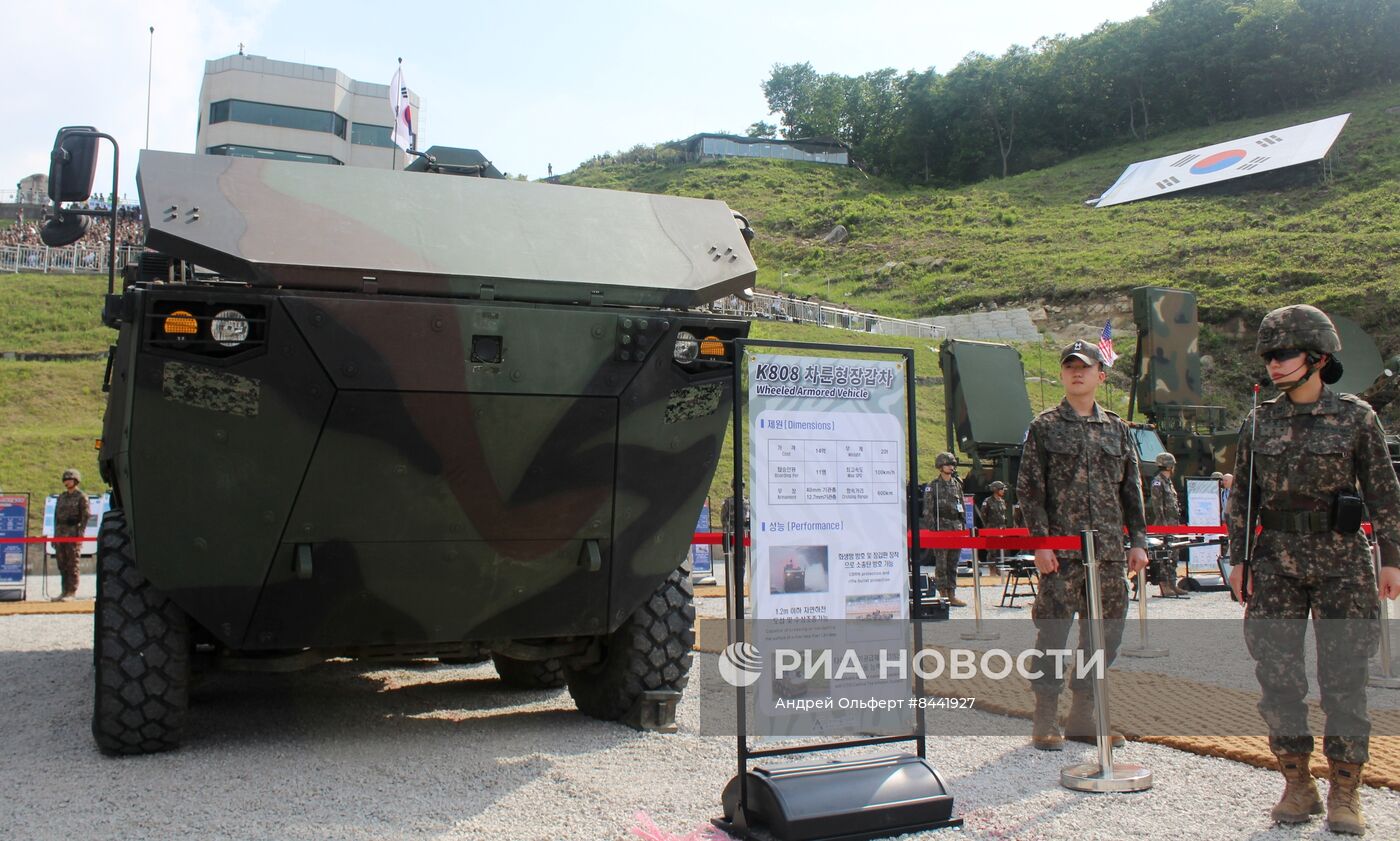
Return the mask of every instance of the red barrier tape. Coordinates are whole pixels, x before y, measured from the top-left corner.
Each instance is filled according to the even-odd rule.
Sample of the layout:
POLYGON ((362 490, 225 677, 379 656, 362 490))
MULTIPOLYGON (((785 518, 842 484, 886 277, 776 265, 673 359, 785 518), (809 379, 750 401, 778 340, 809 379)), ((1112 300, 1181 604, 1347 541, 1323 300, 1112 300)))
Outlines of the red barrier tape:
MULTIPOLYGON (((1026 550, 1047 549, 1063 551, 1081 549, 1081 539, 1077 536, 1051 536, 1033 539, 1026 528, 982 529, 975 538, 966 531, 940 531, 920 530, 920 549, 1022 549, 1026 550)), ((1227 526, 1201 526, 1179 525, 1175 526, 1148 526, 1145 531, 1150 535, 1209 535, 1228 536, 1227 526)), ((722 545, 722 532, 695 532, 693 545, 722 545)), ((1369 536, 1372 532, 1371 522, 1363 523, 1363 529, 1369 536)), ((751 545, 747 534, 744 545, 751 545)), ((1256 534, 1261 530, 1256 526, 1256 534)))
POLYGON ((18 543, 22 544, 45 543, 82 543, 96 540, 96 537, 26 537, 24 538, 0 538, 0 543, 18 543))

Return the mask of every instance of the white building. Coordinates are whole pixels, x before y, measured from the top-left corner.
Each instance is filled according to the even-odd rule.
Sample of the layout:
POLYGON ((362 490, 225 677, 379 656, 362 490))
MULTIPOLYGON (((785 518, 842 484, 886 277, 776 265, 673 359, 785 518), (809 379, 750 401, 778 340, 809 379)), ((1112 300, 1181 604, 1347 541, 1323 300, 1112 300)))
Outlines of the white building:
MULTIPOLYGON (((408 157, 393 144, 393 118, 388 85, 353 80, 336 69, 274 60, 242 53, 207 61, 200 94, 200 112, 195 150, 200 153, 385 168, 403 169, 408 157)), ((422 138, 418 95, 409 91, 416 132, 422 138)), ((394 72, 393 64, 385 62, 386 77, 394 72)))

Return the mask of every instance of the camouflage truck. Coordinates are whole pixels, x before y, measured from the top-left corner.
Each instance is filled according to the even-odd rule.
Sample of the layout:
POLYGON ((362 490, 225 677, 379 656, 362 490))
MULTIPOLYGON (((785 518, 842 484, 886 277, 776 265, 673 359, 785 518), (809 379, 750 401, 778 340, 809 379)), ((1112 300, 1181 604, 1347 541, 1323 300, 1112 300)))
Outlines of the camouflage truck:
POLYGON ((99 537, 93 734, 102 751, 128 755, 172 748, 182 739, 192 668, 289 670, 332 658, 492 658, 504 682, 526 687, 566 686, 582 713, 605 720, 628 719, 687 684, 695 618, 685 557, 732 411, 733 340, 747 334, 747 321, 712 316, 696 307, 753 285, 748 229, 723 202, 509 181, 143 150, 137 175, 149 257, 105 303, 104 322, 118 330, 104 385, 109 394, 97 462, 114 498, 99 537))

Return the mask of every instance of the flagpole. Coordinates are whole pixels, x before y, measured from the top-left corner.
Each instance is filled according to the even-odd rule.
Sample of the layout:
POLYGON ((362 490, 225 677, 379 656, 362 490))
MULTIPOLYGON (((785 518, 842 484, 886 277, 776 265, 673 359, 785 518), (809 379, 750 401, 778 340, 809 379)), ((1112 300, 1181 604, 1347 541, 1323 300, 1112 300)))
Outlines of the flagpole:
POLYGON ((149 148, 150 116, 152 81, 153 47, 153 39, 154 27, 152 24, 149 28, 148 67, 148 94, 146 106, 146 129, 145 144, 143 148, 149 148))
MULTIPOLYGON (((394 117, 394 125, 391 131, 391 170, 397 170, 397 152, 399 148, 397 144, 397 130, 399 122, 399 109, 397 96, 397 92, 392 89, 392 80, 389 94, 390 100, 394 105, 393 109, 394 117)), ((402 62, 402 58, 398 57, 398 72, 395 77, 402 83, 401 68, 402 62)))

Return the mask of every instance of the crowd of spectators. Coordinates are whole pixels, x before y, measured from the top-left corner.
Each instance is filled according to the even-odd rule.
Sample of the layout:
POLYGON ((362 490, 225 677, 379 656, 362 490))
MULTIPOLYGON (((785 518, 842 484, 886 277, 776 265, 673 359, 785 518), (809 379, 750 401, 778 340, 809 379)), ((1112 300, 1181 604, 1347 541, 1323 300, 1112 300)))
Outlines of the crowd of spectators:
MULTIPOLYGON (((22 220, 0 230, 0 246, 43 246, 39 233, 42 222, 22 220)), ((140 218, 131 214, 119 214, 117 229, 117 246, 141 246, 145 240, 140 218)), ((85 235, 75 245, 84 248, 101 248, 106 246, 109 240, 110 224, 106 219, 93 218, 91 226, 85 235)))

